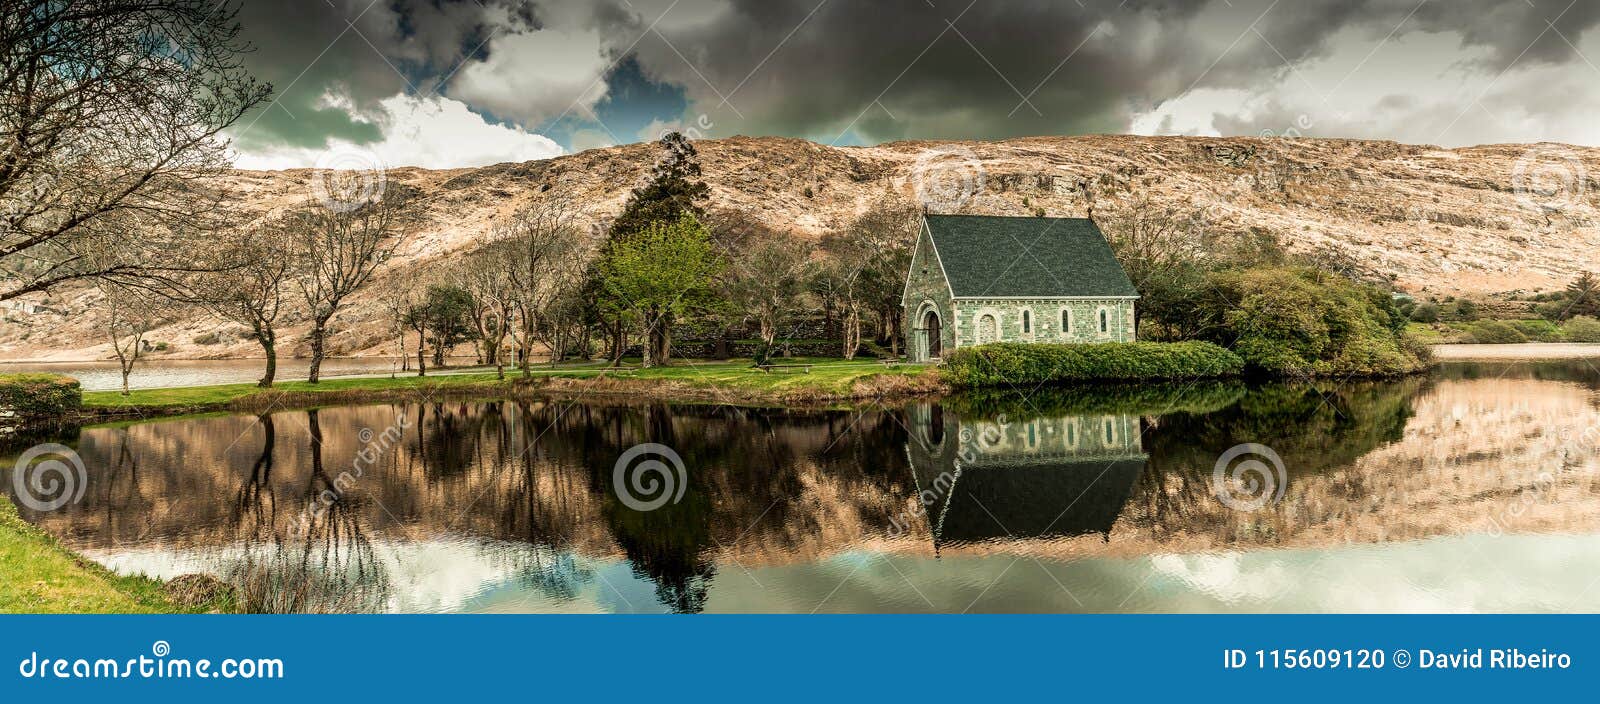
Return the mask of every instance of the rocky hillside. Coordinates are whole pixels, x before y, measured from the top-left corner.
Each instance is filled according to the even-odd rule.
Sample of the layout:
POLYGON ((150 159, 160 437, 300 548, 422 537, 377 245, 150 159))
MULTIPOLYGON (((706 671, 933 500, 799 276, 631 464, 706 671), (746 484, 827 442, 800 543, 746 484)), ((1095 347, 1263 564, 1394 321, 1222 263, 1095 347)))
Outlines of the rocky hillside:
MULTIPOLYGON (((1379 271, 1392 273, 1399 288, 1422 297, 1460 294, 1487 300, 1560 287, 1580 269, 1600 267, 1600 232, 1595 213, 1600 200, 1600 150, 1555 144, 1497 145, 1451 149, 1386 142, 1318 139, 1090 136, 1030 138, 988 142, 901 142, 872 147, 835 148, 801 140, 739 137, 697 142, 714 209, 740 209, 773 226, 810 240, 843 225, 888 190, 923 199, 934 211, 1085 216, 1137 199, 1203 215, 1209 226, 1234 230, 1259 228, 1275 232, 1293 249, 1335 243, 1379 271)), ((579 205, 597 233, 646 174, 657 153, 653 144, 638 144, 583 152, 550 160, 454 170, 392 169, 383 174, 383 187, 415 189, 426 215, 391 268, 439 260, 470 246, 497 219, 538 198, 561 196, 579 205)), ((44 302, 59 313, 8 311, 0 330, 0 358, 95 359, 106 355, 85 290, 60 290, 44 302)), ((154 332, 149 339, 167 342, 170 357, 251 356, 255 349, 220 322, 188 318, 154 332)), ((249 207, 263 213, 297 205, 313 198, 312 170, 234 173, 228 183, 249 207)), ((364 296, 339 316, 338 353, 383 353, 390 349, 376 305, 364 296)))

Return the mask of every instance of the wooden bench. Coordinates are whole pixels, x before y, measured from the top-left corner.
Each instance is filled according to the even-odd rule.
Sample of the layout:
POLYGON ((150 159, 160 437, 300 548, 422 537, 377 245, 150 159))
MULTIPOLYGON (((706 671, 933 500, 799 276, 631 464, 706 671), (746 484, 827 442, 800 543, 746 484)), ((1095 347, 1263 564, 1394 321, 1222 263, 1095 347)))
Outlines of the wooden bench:
POLYGON ((775 371, 793 371, 797 370, 803 373, 809 374, 813 365, 807 364, 762 364, 755 367, 764 372, 771 373, 775 371))

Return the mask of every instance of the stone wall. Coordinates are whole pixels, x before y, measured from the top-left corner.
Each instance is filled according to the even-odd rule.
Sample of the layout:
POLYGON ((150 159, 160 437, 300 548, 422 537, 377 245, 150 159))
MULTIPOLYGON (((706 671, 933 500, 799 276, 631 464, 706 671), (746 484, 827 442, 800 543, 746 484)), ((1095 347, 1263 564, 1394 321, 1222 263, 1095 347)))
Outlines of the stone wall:
POLYGON ((1135 340, 1134 301, 1130 299, 1100 299, 1062 300, 962 299, 955 302, 955 318, 956 346, 971 346, 991 341, 1064 343, 1129 342, 1135 340), (979 325, 986 316, 993 317, 998 338, 991 340, 980 334, 979 325), (1106 328, 1101 330, 1100 315, 1104 311, 1106 328), (1029 316, 1029 323, 1024 330, 1024 311, 1029 316))
POLYGON ((941 348, 947 351, 955 348, 956 341, 950 292, 929 237, 920 237, 912 259, 908 283, 903 298, 904 329, 907 357, 912 361, 927 361, 922 337, 927 313, 931 310, 936 312, 940 321, 941 348))

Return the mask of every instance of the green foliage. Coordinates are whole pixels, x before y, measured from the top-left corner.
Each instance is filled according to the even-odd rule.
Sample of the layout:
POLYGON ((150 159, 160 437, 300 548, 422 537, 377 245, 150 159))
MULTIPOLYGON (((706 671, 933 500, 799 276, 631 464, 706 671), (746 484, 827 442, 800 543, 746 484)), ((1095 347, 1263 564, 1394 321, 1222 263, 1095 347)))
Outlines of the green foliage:
POLYGON ((1217 294, 1206 299, 1204 314, 1221 322, 1208 337, 1232 350, 1244 359, 1250 372, 1283 376, 1378 376, 1410 373, 1423 367, 1427 354, 1422 346, 1404 334, 1406 320, 1388 293, 1376 287, 1300 266, 1216 272, 1209 279, 1217 294))
POLYGON ((1127 343, 1066 344, 1000 343, 958 349, 948 356, 944 372, 952 384, 974 387, 1015 385, 1026 386, 1055 382, 1116 380, 1127 381, 1235 376, 1244 369, 1243 361, 1236 355, 1216 345, 1199 341, 1174 343, 1141 342, 1127 343))
POLYGON ((675 316, 710 303, 713 297, 712 281, 726 266, 716 250, 705 227, 691 214, 683 213, 675 222, 653 224, 632 236, 612 242, 599 265, 600 280, 606 291, 630 311, 644 318, 647 326, 658 324, 665 316, 675 316))
POLYGON ((405 324, 417 330, 425 330, 434 349, 435 364, 441 364, 445 352, 456 345, 470 340, 473 333, 472 313, 474 302, 471 293, 460 287, 451 285, 430 285, 427 290, 423 301, 406 312, 405 324))
POLYGON ((1584 272, 1568 286, 1565 293, 1569 304, 1567 316, 1577 316, 1600 317, 1600 278, 1589 272, 1584 272))
POLYGON ((82 407, 82 393, 78 380, 67 376, 43 373, 0 374, 0 411, 8 411, 28 421, 57 419, 77 411, 82 407))
POLYGON ((1177 413, 1211 413, 1235 404, 1247 394, 1247 382, 1238 378, 1200 381, 1097 384, 1047 387, 1025 396, 1005 387, 974 388, 941 399, 942 405, 968 419, 1023 421, 1040 417, 1057 417, 1069 415, 1122 413, 1155 416, 1177 413))
POLYGON ((662 154, 652 171, 651 180, 646 184, 633 190, 622 211, 612 223, 610 233, 612 239, 628 236, 643 231, 652 225, 675 222, 686 213, 700 220, 705 214, 699 203, 709 195, 709 188, 700 178, 702 174, 695 149, 688 139, 678 132, 672 132, 662 137, 659 143, 662 154))
POLYGON ((1476 323, 1471 327, 1470 332, 1475 342, 1482 344, 1514 344, 1527 342, 1527 337, 1514 326, 1504 321, 1489 320, 1476 323))
POLYGON ((1415 306, 1410 313, 1410 320, 1421 323, 1436 323, 1440 318, 1440 312, 1437 305, 1430 303, 1423 303, 1415 306))
POLYGON ((1571 342, 1588 343, 1600 343, 1600 321, 1593 317, 1585 316, 1578 316, 1567 321, 1563 326, 1566 339, 1571 342))
POLYGON ((1507 322, 1527 339, 1542 342, 1564 342, 1566 338, 1561 328, 1547 320, 1513 320, 1507 322))
POLYGON ((1470 322, 1478 319, 1479 313, 1476 304, 1469 300, 1463 298, 1456 300, 1449 316, 1453 320, 1470 322))

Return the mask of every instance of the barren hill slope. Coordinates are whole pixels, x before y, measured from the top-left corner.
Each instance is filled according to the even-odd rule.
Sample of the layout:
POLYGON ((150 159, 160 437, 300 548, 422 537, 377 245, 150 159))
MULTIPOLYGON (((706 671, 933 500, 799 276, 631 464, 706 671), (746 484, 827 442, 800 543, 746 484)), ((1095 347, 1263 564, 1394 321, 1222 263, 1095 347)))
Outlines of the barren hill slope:
MULTIPOLYGON (((1397 287, 1417 295, 1484 295, 1556 289, 1581 270, 1599 268, 1600 149, 1551 144, 1495 145, 1453 149, 1372 141, 1312 139, 1088 136, 1031 138, 986 142, 921 141, 838 148, 795 139, 738 137, 697 142, 714 209, 739 208, 774 226, 808 239, 842 226, 888 189, 926 199, 934 211, 1024 215, 1043 209, 1048 215, 1083 216, 1121 199, 1144 198, 1185 212, 1204 211, 1207 222, 1224 229, 1262 228, 1277 233, 1293 249, 1336 243, 1396 278, 1397 287)), ((415 189, 426 216, 408 239, 396 264, 434 261, 471 246, 497 218, 547 195, 569 196, 597 231, 620 207, 629 190, 641 182, 656 156, 655 145, 637 144, 589 151, 542 161, 448 170, 393 168, 383 175, 385 186, 415 189)), ((97 358, 105 355, 85 291, 62 289, 49 301, 67 315, 10 313, 0 329, 0 358, 97 358)), ((264 211, 294 206, 312 198, 312 170, 232 173, 228 183, 251 208, 264 211)), ((380 313, 370 296, 360 296, 338 319, 335 353, 381 352, 385 344, 380 313)), ((180 357, 253 356, 254 346, 241 340, 199 347, 192 338, 229 327, 212 320, 185 320, 152 333, 149 339, 169 342, 180 357)), ((292 325, 285 338, 293 343, 302 329, 292 325)))

